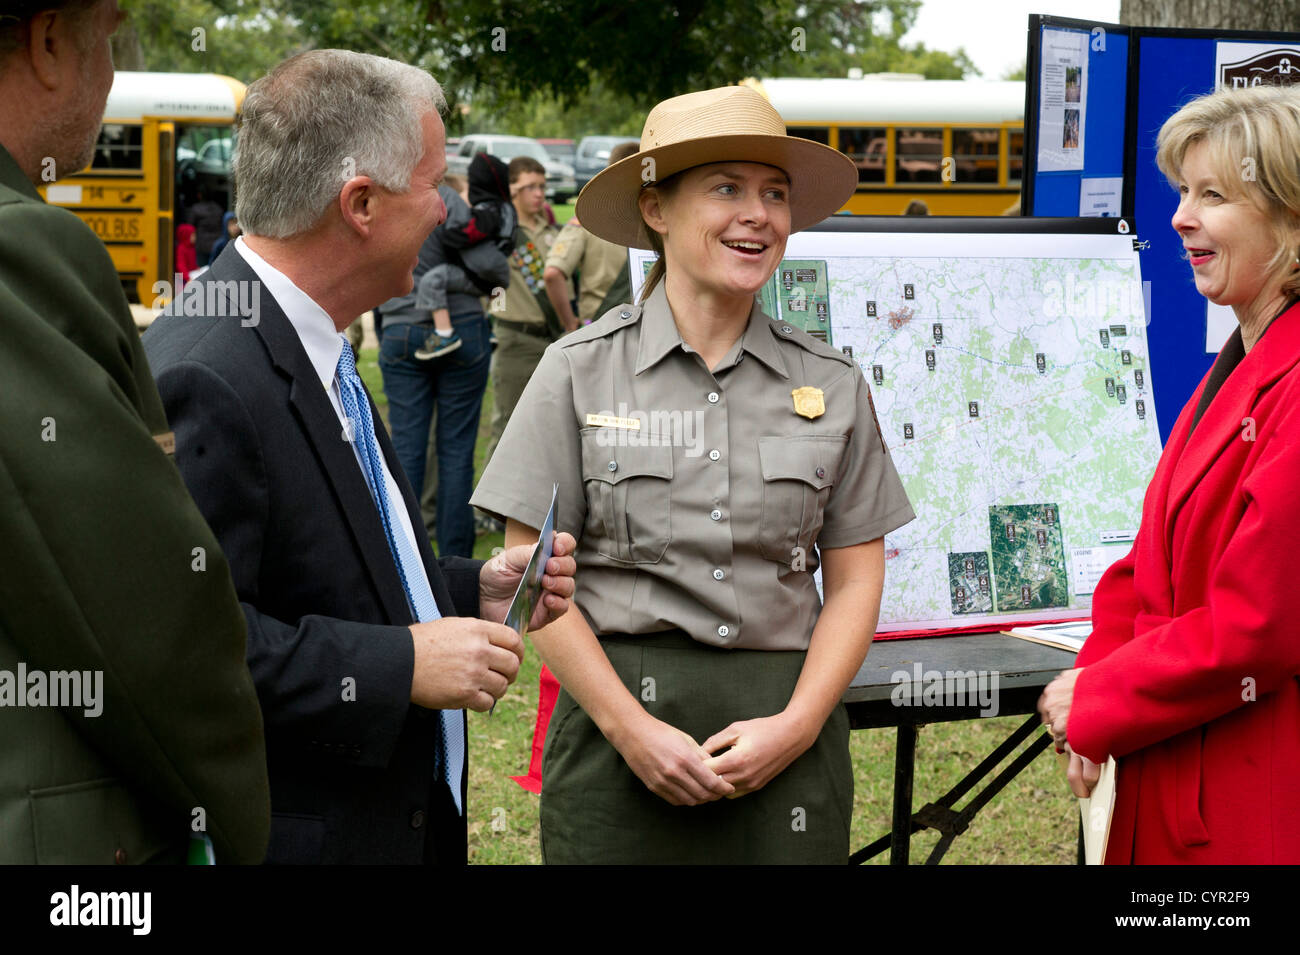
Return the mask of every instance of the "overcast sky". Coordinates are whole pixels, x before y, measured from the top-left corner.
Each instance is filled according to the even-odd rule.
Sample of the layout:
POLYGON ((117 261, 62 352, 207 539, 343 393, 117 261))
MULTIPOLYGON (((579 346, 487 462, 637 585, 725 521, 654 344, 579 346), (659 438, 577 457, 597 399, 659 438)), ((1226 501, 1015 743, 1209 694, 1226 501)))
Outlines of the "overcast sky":
POLYGON ((924 0, 914 27, 903 39, 908 43, 922 42, 930 49, 950 51, 963 47, 986 79, 1000 79, 1008 71, 1019 67, 1025 59, 1027 19, 1030 12, 1107 23, 1117 23, 1119 14, 1120 0, 924 0))

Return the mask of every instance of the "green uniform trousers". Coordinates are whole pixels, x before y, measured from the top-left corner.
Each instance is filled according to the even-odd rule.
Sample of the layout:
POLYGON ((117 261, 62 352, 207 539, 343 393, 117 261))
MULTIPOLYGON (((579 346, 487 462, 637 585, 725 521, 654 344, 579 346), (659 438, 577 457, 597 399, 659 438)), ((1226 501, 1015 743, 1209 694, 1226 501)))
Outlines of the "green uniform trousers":
MULTIPOLYGON (((848 717, 842 705, 836 706, 814 745, 762 789, 742 797, 693 806, 673 806, 649 790, 566 690, 562 691, 551 719, 544 752, 541 833, 542 856, 548 864, 599 863, 846 864, 854 787, 848 748, 848 717)), ((797 684, 806 652, 717 649, 693 641, 680 630, 658 634, 601 637, 601 645, 623 683, 650 714, 686 732, 701 743, 733 722, 776 714, 785 708, 797 684)))

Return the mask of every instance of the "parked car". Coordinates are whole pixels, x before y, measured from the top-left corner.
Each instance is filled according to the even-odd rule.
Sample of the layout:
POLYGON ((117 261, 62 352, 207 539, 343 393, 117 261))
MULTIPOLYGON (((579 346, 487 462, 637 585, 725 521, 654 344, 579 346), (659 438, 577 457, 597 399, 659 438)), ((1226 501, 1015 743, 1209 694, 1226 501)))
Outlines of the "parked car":
POLYGON ((532 138, 495 134, 475 134, 462 137, 456 155, 448 158, 448 171, 467 176, 471 160, 477 153, 486 152, 508 163, 515 156, 529 156, 541 163, 546 172, 546 195, 548 200, 556 204, 565 203, 577 193, 573 167, 552 158, 540 142, 532 138))
POLYGON ((607 165, 611 150, 618 145, 625 142, 639 143, 636 138, 625 136, 589 136, 583 138, 578 145, 574 164, 576 188, 580 192, 584 185, 607 165))
POLYGON ((576 152, 576 145, 573 139, 545 138, 539 138, 538 140, 554 160, 573 166, 576 152))

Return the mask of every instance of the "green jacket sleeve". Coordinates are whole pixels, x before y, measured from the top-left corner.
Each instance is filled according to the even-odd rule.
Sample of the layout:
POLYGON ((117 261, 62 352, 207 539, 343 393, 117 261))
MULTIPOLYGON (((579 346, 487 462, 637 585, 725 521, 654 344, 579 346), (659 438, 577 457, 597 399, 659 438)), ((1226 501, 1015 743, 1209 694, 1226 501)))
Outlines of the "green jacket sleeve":
MULTIPOLYGON (((219 861, 251 863, 263 859, 269 830, 269 795, 261 715, 245 657, 245 625, 225 559, 170 460, 153 438, 168 426, 112 263, 104 248, 70 212, 23 199, 5 202, 0 195, 0 513, 0 640, 9 639, 29 669, 103 671, 102 714, 93 717, 73 708, 62 713, 127 790, 161 814, 182 845, 196 818, 204 818, 219 861)), ((61 782, 49 769, 61 756, 47 740, 4 740, 0 746, 30 747, 31 789, 61 782)))

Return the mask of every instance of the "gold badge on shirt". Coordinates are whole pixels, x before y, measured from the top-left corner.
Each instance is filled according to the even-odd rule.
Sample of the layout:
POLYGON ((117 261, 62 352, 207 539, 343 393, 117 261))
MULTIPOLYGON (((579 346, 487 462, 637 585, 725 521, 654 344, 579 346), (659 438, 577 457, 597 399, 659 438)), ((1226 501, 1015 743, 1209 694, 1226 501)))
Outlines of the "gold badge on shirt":
POLYGON ((820 389, 808 386, 804 386, 793 390, 792 395, 794 402, 794 409, 795 413, 811 420, 825 414, 824 392, 820 389))

